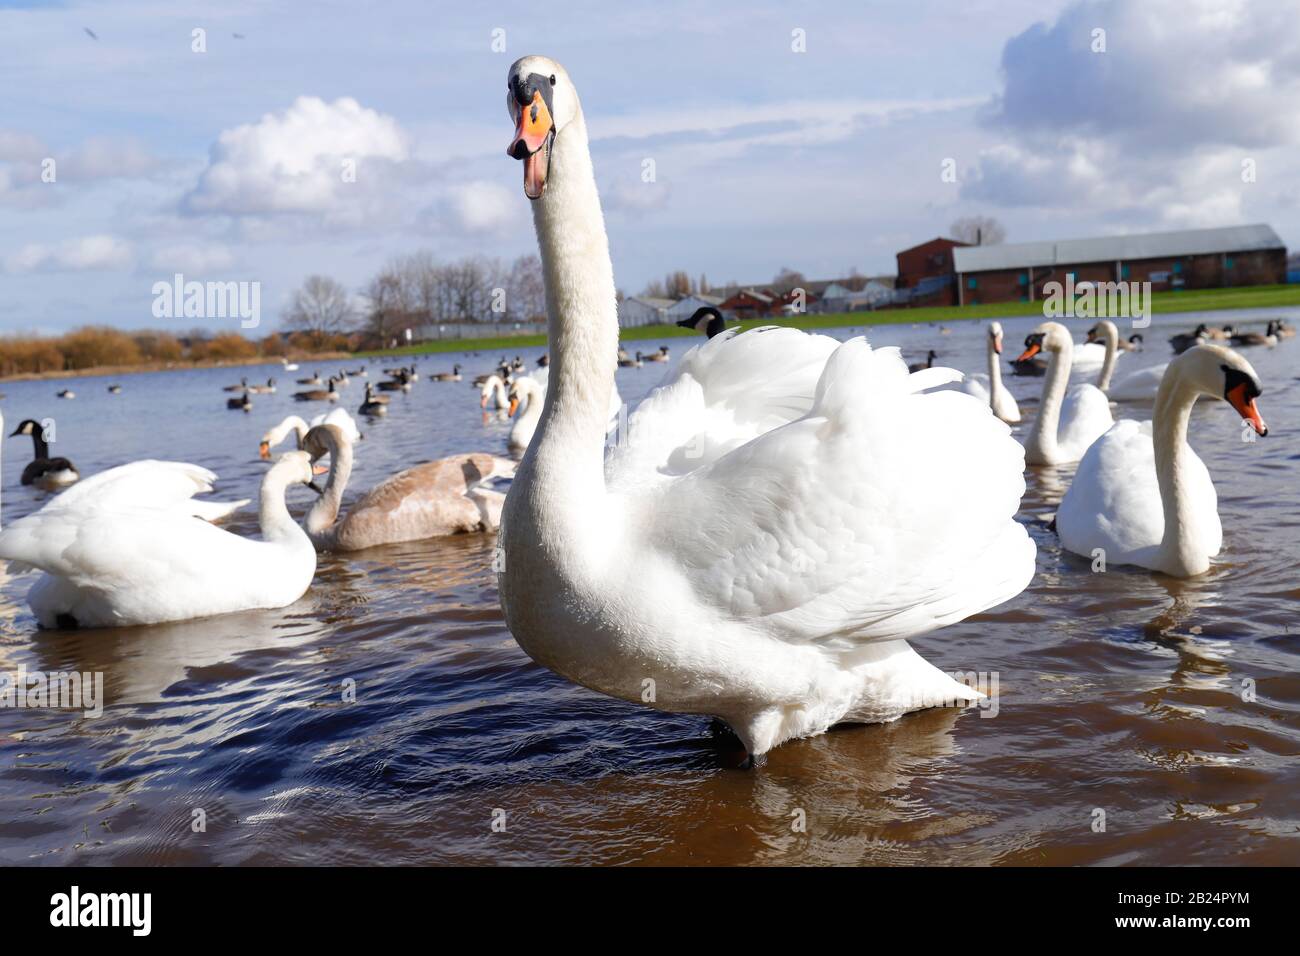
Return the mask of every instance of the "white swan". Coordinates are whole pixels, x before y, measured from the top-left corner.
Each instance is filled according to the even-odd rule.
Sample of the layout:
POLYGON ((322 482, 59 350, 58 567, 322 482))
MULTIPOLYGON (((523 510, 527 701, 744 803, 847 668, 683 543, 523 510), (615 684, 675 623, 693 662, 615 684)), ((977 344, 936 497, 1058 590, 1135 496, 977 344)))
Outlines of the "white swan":
POLYGON ((1088 449, 1057 512, 1056 527, 1064 548, 1090 558, 1100 548, 1108 565, 1137 565, 1181 578, 1204 574, 1223 543, 1215 489, 1207 468, 1186 441, 1190 410, 1201 395, 1226 399, 1261 437, 1268 432, 1254 401, 1263 390, 1251 364, 1233 351, 1216 345, 1192 346, 1172 361, 1160 387, 1152 422, 1120 421, 1088 449))
MULTIPOLYGON (((513 453, 522 454, 532 440, 544 406, 547 376, 543 374, 537 377, 526 375, 518 377, 511 381, 507 394, 508 400, 507 416, 515 419, 509 436, 508 445, 513 453)), ((538 371, 548 372, 549 368, 538 371)))
POLYGON ((1160 383, 1169 363, 1137 370, 1128 374, 1112 384, 1112 376, 1117 347, 1121 344, 1116 326, 1110 320, 1102 319, 1088 333, 1088 340, 1091 344, 1100 336, 1106 352, 1097 384, 1113 401, 1149 401, 1154 399, 1160 383))
POLYGON ((1113 322, 1107 319, 1101 319, 1087 331, 1087 341, 1072 358, 1076 371, 1078 367, 1079 353, 1089 352, 1093 357, 1097 354, 1095 350, 1100 346, 1101 358, 1099 363, 1091 363, 1085 369, 1099 368, 1096 387, 1103 392, 1109 392, 1117 359, 1120 354, 1118 329, 1113 322))
POLYGON ((17 520, 0 533, 0 557, 21 568, 38 568, 46 572, 28 592, 28 602, 42 627, 94 627, 140 625, 188 619, 250 609, 283 607, 298 599, 309 587, 316 568, 315 550, 305 532, 291 519, 284 500, 288 484, 311 482, 312 468, 306 452, 286 453, 264 476, 260 497, 261 541, 244 538, 175 511, 129 504, 118 507, 60 507, 58 498, 36 513, 17 520))
POLYGON ((304 518, 303 527, 319 550, 352 551, 379 545, 478 531, 497 531, 505 495, 487 484, 495 478, 513 478, 515 463, 487 454, 462 454, 417 465, 387 478, 352 505, 343 521, 338 520, 342 496, 353 466, 352 441, 337 425, 327 424, 310 429, 303 444, 313 461, 330 456, 329 478, 321 496, 304 518))
MULTIPOLYGON (((549 379, 549 366, 537 369, 533 375, 521 376, 512 380, 509 386, 507 416, 512 418, 518 415, 509 435, 508 445, 512 453, 522 455, 532 440, 543 412, 549 379)), ((607 434, 617 433, 624 404, 615 385, 610 392, 607 434)))
POLYGON ((510 68, 508 102, 518 127, 510 152, 523 162, 544 269, 552 372, 543 415, 507 498, 502 523, 503 566, 498 580, 505 619, 518 644, 539 663, 599 692, 669 711, 715 715, 730 724, 752 756, 791 738, 818 734, 841 720, 884 721, 926 706, 981 696, 924 661, 904 640, 962 619, 1019 594, 1033 575, 1035 546, 1014 518, 1024 486, 1022 452, 1004 424, 966 394, 919 392, 958 375, 946 368, 910 375, 896 349, 873 350, 861 339, 816 346, 829 352, 811 399, 796 389, 782 408, 767 382, 782 375, 791 338, 820 339, 791 329, 720 335, 695 349, 632 416, 627 439, 604 457, 618 331, 613 274, 581 108, 564 68, 545 58, 527 57, 510 68), (760 434, 733 447, 680 448, 671 435, 696 436, 688 410, 704 408, 760 434), (963 495, 950 494, 954 473, 962 474, 963 495), (761 431, 768 419, 788 423, 761 431))
POLYGON ((962 391, 975 397, 989 406, 995 416, 1010 425, 1021 422, 1021 414, 1015 399, 1003 383, 999 364, 1003 340, 1003 331, 999 322, 993 321, 988 325, 987 338, 988 374, 974 373, 965 375, 960 383, 942 387, 962 391))
POLYGON ((303 450, 305 437, 310 428, 325 424, 332 424, 338 426, 351 442, 361 441, 363 437, 354 419, 343 407, 337 407, 328 412, 316 416, 309 422, 296 415, 287 416, 275 426, 264 433, 259 442, 259 456, 265 460, 271 459, 271 450, 279 445, 291 434, 295 435, 297 450, 303 450))
POLYGON ((499 375, 494 373, 488 375, 480 385, 480 407, 485 410, 490 399, 493 400, 497 409, 504 409, 509 405, 509 401, 506 390, 506 381, 499 375))
POLYGON ((1017 361, 1025 361, 1045 350, 1049 356, 1049 365, 1045 378, 1039 410, 1025 444, 1025 461, 1033 465, 1055 465, 1078 461, 1088 447, 1111 426, 1113 420, 1107 395, 1095 386, 1088 384, 1075 385, 1065 394, 1070 373, 1073 344, 1068 330, 1059 323, 1048 321, 1037 326, 1025 340, 1026 350, 1017 361))

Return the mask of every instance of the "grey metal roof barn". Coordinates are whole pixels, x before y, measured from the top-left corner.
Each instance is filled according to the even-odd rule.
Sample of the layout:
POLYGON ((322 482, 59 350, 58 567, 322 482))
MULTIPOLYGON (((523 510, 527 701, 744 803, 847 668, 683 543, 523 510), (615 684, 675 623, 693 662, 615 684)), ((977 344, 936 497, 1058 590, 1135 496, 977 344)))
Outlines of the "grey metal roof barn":
POLYGON ((1099 262, 1123 261, 1284 248, 1284 243, 1267 223, 1237 226, 1054 241, 1047 241, 989 246, 969 246, 953 248, 954 269, 958 273, 1099 262))

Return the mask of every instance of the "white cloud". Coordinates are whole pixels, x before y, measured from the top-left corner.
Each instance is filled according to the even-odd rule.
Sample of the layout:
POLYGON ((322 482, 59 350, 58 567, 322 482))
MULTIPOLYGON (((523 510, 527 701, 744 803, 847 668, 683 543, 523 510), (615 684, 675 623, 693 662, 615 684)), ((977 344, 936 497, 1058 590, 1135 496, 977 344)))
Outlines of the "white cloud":
POLYGON ((1115 214, 1149 226, 1219 225, 1268 216, 1267 196, 1284 189, 1299 171, 1287 148, 1300 141, 1300 48, 1294 42, 1294 10, 1230 0, 1101 0, 1072 3, 1051 26, 1039 22, 1007 42, 1002 59, 1004 86, 985 116, 986 127, 1012 140, 984 149, 962 185, 961 198, 1005 206, 1115 214), (1242 178, 1242 163, 1249 158, 1268 171, 1251 183, 1242 178), (1097 29, 1105 30, 1105 52, 1094 52, 1097 29))
POLYGON ((6 271, 13 273, 82 271, 123 269, 129 267, 133 259, 133 247, 123 239, 110 235, 103 234, 70 239, 56 245, 33 243, 25 245, 5 260, 6 271))
POLYGON ((196 276, 217 271, 228 269, 234 264, 234 257, 228 248, 218 245, 202 245, 195 243, 180 243, 157 249, 150 258, 150 264, 153 269, 164 272, 179 272, 196 276))
POLYGON ((408 136, 394 118, 361 106, 355 99, 344 97, 330 103, 313 96, 300 96, 283 112, 263 115, 262 120, 223 131, 210 151, 209 163, 194 189, 185 197, 184 206, 189 212, 249 216, 285 214, 307 214, 340 221, 362 220, 383 200, 397 173, 395 167, 409 159, 408 136), (354 169, 356 181, 348 181, 354 169))
POLYGON ((447 203, 448 209, 458 227, 469 233, 493 233, 518 222, 523 207, 517 194, 499 183, 485 180, 474 180, 454 189, 447 203))

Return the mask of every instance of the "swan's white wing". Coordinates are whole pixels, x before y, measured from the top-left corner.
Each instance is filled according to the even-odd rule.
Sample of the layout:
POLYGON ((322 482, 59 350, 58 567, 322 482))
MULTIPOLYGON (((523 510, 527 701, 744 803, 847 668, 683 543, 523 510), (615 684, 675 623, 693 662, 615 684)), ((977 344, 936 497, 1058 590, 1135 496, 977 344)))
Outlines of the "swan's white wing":
POLYGON ((630 416, 627 429, 606 459, 607 487, 618 492, 690 471, 718 458, 762 433, 803 416, 812 406, 817 383, 829 357, 840 344, 828 336, 806 334, 795 329, 768 327, 740 333, 731 330, 692 348, 630 416))
MULTIPOLYGON (((958 380, 925 389, 929 392, 943 390, 963 392, 987 403, 989 399, 988 385, 989 379, 987 375, 979 373, 962 374, 958 380)), ((929 369, 921 371, 932 371, 929 369)))
POLYGON ((108 511, 137 507, 179 511, 211 521, 224 517, 248 503, 248 499, 231 502, 201 501, 191 500, 194 495, 210 492, 217 476, 208 469, 189 463, 152 460, 143 460, 115 467, 85 478, 51 500, 41 511, 108 511))
POLYGON ((1169 364, 1168 363, 1138 370, 1129 374, 1112 385, 1108 392, 1111 398, 1117 401, 1134 401, 1153 400, 1169 364))
MULTIPOLYGON (((1106 348, 1103 342, 1091 342, 1073 348, 1071 370, 1072 374, 1079 373, 1092 373, 1099 370, 1104 361, 1106 348)), ((1125 353, 1117 351, 1116 355, 1117 359, 1125 353)))
POLYGON ((1161 500, 1156 479, 1150 423, 1126 419, 1118 422, 1089 447, 1079 463, 1075 476, 1057 511, 1056 520, 1057 532, 1065 549, 1091 558, 1095 549, 1104 549, 1108 564, 1134 563, 1140 551, 1160 545, 1164 524, 1161 500))
POLYGON ((934 378, 909 374, 897 349, 872 350, 862 339, 842 344, 826 364, 811 412, 673 480, 637 491, 634 503, 650 547, 681 568, 700 602, 726 615, 752 620, 781 641, 818 643, 847 650, 863 642, 904 638, 938 628, 1000 603, 1021 592, 1033 575, 1035 548, 1024 529, 1013 520, 1024 490, 1023 451, 984 404, 957 392, 920 393, 934 378))
POLYGON ((1073 386, 1066 396, 1062 406, 1058 427, 1058 444, 1062 452, 1069 456, 1066 460, 1078 460, 1092 443, 1106 433, 1114 422, 1107 395, 1091 383, 1073 386))

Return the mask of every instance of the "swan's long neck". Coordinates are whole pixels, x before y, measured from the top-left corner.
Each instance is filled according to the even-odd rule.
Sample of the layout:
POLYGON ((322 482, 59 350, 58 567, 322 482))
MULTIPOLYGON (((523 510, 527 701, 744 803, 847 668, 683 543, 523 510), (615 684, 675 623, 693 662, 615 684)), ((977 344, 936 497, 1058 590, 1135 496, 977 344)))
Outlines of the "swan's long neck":
POLYGON ((580 112, 556 137, 545 195, 532 204, 545 280, 551 362, 544 410, 536 435, 521 466, 521 473, 531 472, 541 495, 581 502, 604 494, 603 463, 605 436, 618 342, 616 296, 611 259, 589 150, 585 122, 580 112))
POLYGON ((313 542, 326 542, 333 537, 343 495, 353 467, 353 452, 350 441, 337 441, 328 431, 326 440, 330 456, 330 469, 327 482, 322 494, 309 510, 303 521, 303 527, 313 542))
POLYGON ((1072 360, 1072 344, 1067 339, 1059 350, 1051 353, 1040 402, 1040 408, 1033 425, 1028 440, 1028 446, 1037 450, 1041 459, 1049 461, 1056 456, 1058 448, 1058 432, 1060 413, 1068 382, 1072 360))
POLYGON ((995 348, 994 338, 990 337, 988 343, 987 352, 988 372, 990 384, 989 390, 991 406, 995 399, 994 398, 1001 386, 1000 357, 995 348))
POLYGON ((286 489, 289 483, 286 471, 273 466, 263 479, 259 494, 259 522, 264 542, 278 542, 305 535, 303 530, 296 525, 288 511, 285 496, 286 489))
POLYGON ((540 419, 545 402, 545 393, 538 384, 531 383, 522 390, 526 403, 523 411, 520 416, 520 422, 524 425, 532 425, 540 419))
POLYGON ((1164 520, 1164 530, 1159 552, 1161 569, 1180 575, 1200 574, 1208 568, 1208 559, 1196 535, 1199 517, 1189 490, 1190 474, 1187 469, 1187 457, 1190 451, 1186 441, 1190 414, 1198 396, 1196 390, 1187 386, 1177 368, 1172 365, 1159 386, 1153 412, 1152 427, 1154 458, 1164 520))
POLYGON ((1118 333, 1113 324, 1108 322, 1102 328, 1105 350, 1104 358, 1097 385, 1100 390, 1105 392, 1109 389, 1117 357, 1118 333))

